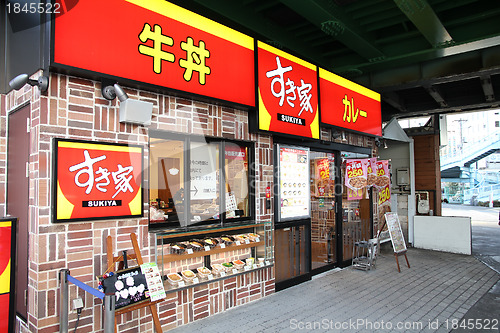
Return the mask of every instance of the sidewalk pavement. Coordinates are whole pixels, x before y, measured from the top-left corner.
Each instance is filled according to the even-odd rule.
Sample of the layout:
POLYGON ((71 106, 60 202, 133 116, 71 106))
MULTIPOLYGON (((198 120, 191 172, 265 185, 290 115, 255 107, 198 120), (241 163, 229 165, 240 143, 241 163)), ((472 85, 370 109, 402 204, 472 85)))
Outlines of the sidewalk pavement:
POLYGON ((367 272, 354 269, 350 267, 340 270, 329 271, 313 278, 312 280, 284 290, 259 300, 177 328, 169 331, 173 333, 186 332, 218 333, 225 332, 387 332, 499 332, 500 306, 500 274, 471 256, 410 248, 407 255, 411 268, 407 267, 404 257, 400 257, 401 273, 398 273, 396 263, 391 249, 383 250, 377 261, 377 268, 367 272), (489 322, 489 330, 478 330, 480 324, 484 325, 489 322), (461 324, 470 325, 466 330, 460 328, 461 324), (463 322, 463 318, 472 320, 463 322))

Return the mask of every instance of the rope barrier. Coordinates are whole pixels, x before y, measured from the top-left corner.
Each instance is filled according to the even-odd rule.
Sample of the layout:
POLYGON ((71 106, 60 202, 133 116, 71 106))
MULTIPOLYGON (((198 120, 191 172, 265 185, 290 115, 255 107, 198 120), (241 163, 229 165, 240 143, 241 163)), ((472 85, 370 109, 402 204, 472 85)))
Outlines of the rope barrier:
POLYGON ((73 277, 68 274, 67 277, 68 281, 74 284, 80 288, 93 295, 96 297, 100 298, 102 301, 104 298, 105 294, 89 286, 73 277))

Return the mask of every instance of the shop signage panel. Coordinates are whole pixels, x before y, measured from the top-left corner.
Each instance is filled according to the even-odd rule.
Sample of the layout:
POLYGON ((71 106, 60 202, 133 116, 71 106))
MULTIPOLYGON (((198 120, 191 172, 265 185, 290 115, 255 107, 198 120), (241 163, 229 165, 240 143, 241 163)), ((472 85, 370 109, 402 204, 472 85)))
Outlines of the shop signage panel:
POLYGON ((279 217, 279 221, 295 218, 304 218, 310 216, 309 159, 309 149, 293 147, 279 147, 279 200, 280 206, 279 217))
MULTIPOLYGON (((71 11, 55 16, 53 66, 65 69, 69 67, 160 86, 255 107, 254 40, 250 37, 164 0, 109 0, 105 1, 93 0, 80 1, 71 11)), ((64 5, 67 0, 59 0, 64 5)))
POLYGON ((322 124, 331 125, 375 136, 382 136, 382 130, 380 94, 332 73, 321 68, 319 70, 321 101, 320 100, 321 120, 322 124))
POLYGON ((385 218, 388 228, 393 247, 395 253, 402 253, 407 251, 407 250, 398 215, 394 212, 385 213, 385 218))
POLYGON ((115 304, 115 310, 130 307, 139 302, 148 301, 150 298, 151 291, 147 282, 147 278, 145 273, 142 269, 142 265, 118 271, 111 275, 97 277, 103 287, 103 292, 106 294, 110 293, 116 295, 115 304))
POLYGON ((54 222, 67 222, 79 220, 105 219, 123 217, 143 217, 143 150, 142 146, 103 143, 104 142, 79 141, 56 139, 54 143, 54 181, 53 185, 54 201, 53 218, 54 222))
POLYGON ((284 52, 259 41, 257 44, 258 72, 258 124, 259 130, 268 131, 305 137, 319 139, 318 89, 317 84, 317 67, 301 59, 284 52))
POLYGON ((14 305, 15 299, 15 263, 16 243, 15 245, 16 235, 16 227, 17 219, 0 219, 0 301, 2 305, 0 308, 0 332, 14 332, 15 324, 15 309, 14 305))

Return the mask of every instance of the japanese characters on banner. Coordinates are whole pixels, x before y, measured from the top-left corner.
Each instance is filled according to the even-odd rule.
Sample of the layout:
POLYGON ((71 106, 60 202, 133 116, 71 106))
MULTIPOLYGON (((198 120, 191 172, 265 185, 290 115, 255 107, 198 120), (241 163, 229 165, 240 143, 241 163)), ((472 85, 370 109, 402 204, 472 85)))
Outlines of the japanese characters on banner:
POLYGON ((307 62, 259 41, 257 45, 258 71, 258 126, 260 130, 296 135, 311 138, 319 139, 318 87, 317 82, 317 67, 307 62))
POLYGON ((143 172, 143 147, 139 146, 86 141, 77 141, 61 139, 54 139, 55 156, 54 175, 54 187, 53 191, 55 198, 54 202, 53 217, 54 222, 62 222, 76 220, 85 220, 120 217, 138 217, 143 216, 143 190, 142 186, 143 172))
MULTIPOLYGON (((93 0, 84 0, 63 15, 56 15, 54 30, 54 41, 53 66, 64 68, 72 67, 169 88, 255 107, 254 40, 250 37, 209 19, 163 0, 109 0, 105 1, 93 0)), ((64 9, 68 0, 58 0, 64 9)))
POLYGON ((376 161, 376 168, 377 176, 375 180, 374 186, 379 190, 378 197, 378 201, 379 207, 385 203, 390 203, 391 195, 390 175, 389 168, 389 160, 376 161))
POLYGON ((358 200, 363 199, 363 192, 366 188, 367 184, 367 164, 365 160, 346 160, 346 166, 345 185, 347 189, 347 196, 348 200, 358 200))
POLYGON ((328 157, 324 158, 320 158, 314 159, 314 169, 316 174, 314 178, 315 180, 314 184, 315 189, 314 194, 320 197, 333 197, 335 194, 335 170, 334 159, 333 154, 328 154, 328 157))
POLYGON ((366 88, 323 69, 320 67, 319 72, 321 97, 321 123, 336 126, 356 131, 378 136, 382 135, 381 104, 380 94, 366 88))
POLYGON ((16 230, 16 219, 1 219, 0 222, 0 301, 2 305, 0 307, 0 332, 14 332, 15 328, 15 284, 15 276, 16 230))
POLYGON ((279 178, 280 220, 291 218, 304 217, 308 217, 310 213, 309 165, 309 151, 306 149, 300 149, 288 147, 279 147, 280 158, 279 167, 279 178))
POLYGON ((387 160, 377 161, 376 158, 371 158, 367 159, 362 159, 346 160, 345 186, 347 187, 347 194, 348 200, 359 200, 363 198, 364 190, 372 186, 378 190, 377 195, 378 205, 390 204, 391 193, 390 184, 390 178, 389 165, 387 160))
POLYGON ((369 158, 371 159, 367 159, 366 164, 367 162, 367 186, 370 187, 375 185, 377 177, 377 171, 376 167, 377 159, 375 158, 369 158))

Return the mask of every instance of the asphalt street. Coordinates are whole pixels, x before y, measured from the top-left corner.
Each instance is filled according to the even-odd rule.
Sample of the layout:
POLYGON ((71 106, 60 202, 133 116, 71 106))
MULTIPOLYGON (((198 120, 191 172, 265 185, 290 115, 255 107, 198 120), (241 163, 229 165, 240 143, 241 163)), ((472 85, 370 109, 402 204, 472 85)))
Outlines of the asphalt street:
MULTIPOLYGON (((472 233, 472 255, 499 274, 500 274, 500 233, 499 216, 500 208, 495 208, 449 204, 443 204, 442 216, 467 216, 471 217, 472 233)), ((468 320, 475 321, 484 317, 484 313, 491 313, 491 308, 496 309, 499 318, 498 312, 500 312, 500 282, 498 282, 472 306, 464 316, 465 323, 468 320)), ((470 332, 470 330, 463 328, 451 331, 454 332, 470 332)))

